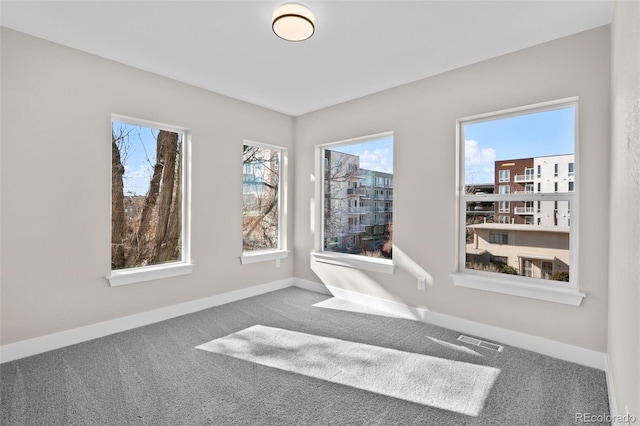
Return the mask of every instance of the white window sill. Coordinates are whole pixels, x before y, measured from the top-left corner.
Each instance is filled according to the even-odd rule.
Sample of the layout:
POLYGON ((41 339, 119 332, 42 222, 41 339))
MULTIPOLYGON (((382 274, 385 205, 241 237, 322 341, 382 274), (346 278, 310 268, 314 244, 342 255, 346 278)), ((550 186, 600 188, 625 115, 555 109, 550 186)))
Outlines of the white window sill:
POLYGON ((312 259, 318 262, 348 267, 376 272, 380 272, 389 274, 393 274, 395 267, 391 259, 372 258, 363 256, 328 252, 312 252, 311 255, 312 259))
POLYGON ((240 260, 243 265, 274 260, 287 258, 289 254, 289 250, 263 250, 265 251, 249 252, 244 252, 240 258, 240 260))
POLYGON ((572 287, 545 284, 543 283, 529 283, 506 279, 502 277, 488 277, 471 273, 460 272, 451 274, 453 281, 456 286, 483 290, 558 303, 576 306, 580 306, 585 294, 580 292, 576 288, 572 287))
POLYGON ((111 287, 124 285, 153 280, 183 275, 191 274, 193 269, 193 264, 183 263, 170 263, 168 264, 157 265, 151 266, 134 268, 112 271, 110 276, 106 277, 111 287))

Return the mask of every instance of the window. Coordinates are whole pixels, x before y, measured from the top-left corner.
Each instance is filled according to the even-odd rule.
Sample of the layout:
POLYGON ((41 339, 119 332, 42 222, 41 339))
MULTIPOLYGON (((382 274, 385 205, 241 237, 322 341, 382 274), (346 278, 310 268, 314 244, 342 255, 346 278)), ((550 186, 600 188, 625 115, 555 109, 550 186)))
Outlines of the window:
POLYGON ((317 225, 321 232, 316 244, 314 259, 323 262, 344 264, 384 272, 392 272, 393 196, 393 133, 386 133, 378 135, 317 146, 317 164, 324 166, 317 168, 317 173, 323 179, 316 179, 320 191, 316 194, 321 201, 318 207, 318 220, 317 225))
POLYGON ((499 182, 509 182, 510 180, 510 170, 499 170, 499 182))
POLYGON ((579 305, 585 295, 578 291, 575 216, 571 222, 570 209, 576 195, 573 184, 560 187, 554 179, 561 170, 572 170, 576 161, 575 154, 578 104, 575 98, 466 118, 458 120, 460 140, 460 188, 475 181, 494 182, 494 193, 477 193, 460 191, 458 269, 452 276, 456 285, 568 304, 579 305), (532 182, 523 184, 524 190, 510 191, 509 185, 502 185, 507 175, 499 167, 506 164, 519 164, 528 161, 523 180, 532 182), (496 221, 480 223, 470 221, 466 212, 477 203, 493 203, 496 208, 496 221), (495 156, 489 159, 471 158, 477 152, 493 152, 495 156), (506 213, 509 205, 515 205, 512 216, 501 216, 497 213, 506 213), (499 257, 507 259, 499 265, 491 261, 499 257), (550 262, 554 273, 548 273, 550 262), (464 149, 471 144, 468 154, 464 149))
POLYGON ((508 233, 506 232, 490 231, 489 234, 489 242, 493 244, 508 244, 508 233))
POLYGON ((568 184, 568 191, 573 192, 574 192, 574 183, 573 181, 569 181, 568 184))
POLYGON ((546 279, 551 279, 552 273, 553 263, 549 261, 542 261, 541 263, 542 277, 546 279))
POLYGON ((174 127, 113 115, 112 120, 112 163, 111 204, 111 275, 107 278, 113 286, 190 273, 193 266, 189 264, 188 199, 188 163, 186 130, 174 127))
POLYGON ((525 168, 525 180, 533 180, 534 178, 534 169, 532 168, 525 168))
MULTIPOLYGON (((508 216, 498 216, 498 218, 497 222, 499 223, 508 224, 511 222, 511 218, 508 216)), ((508 212, 508 207, 506 208, 507 212, 508 212)))
POLYGON ((568 176, 574 176, 574 163, 572 162, 568 164, 568 176))
POLYGON ((254 142, 245 141, 243 148, 242 167, 243 171, 242 246, 242 255, 241 260, 243 264, 284 258, 288 256, 285 245, 283 209, 282 210, 284 182, 283 176, 285 169, 283 159, 287 151, 283 148, 254 142))

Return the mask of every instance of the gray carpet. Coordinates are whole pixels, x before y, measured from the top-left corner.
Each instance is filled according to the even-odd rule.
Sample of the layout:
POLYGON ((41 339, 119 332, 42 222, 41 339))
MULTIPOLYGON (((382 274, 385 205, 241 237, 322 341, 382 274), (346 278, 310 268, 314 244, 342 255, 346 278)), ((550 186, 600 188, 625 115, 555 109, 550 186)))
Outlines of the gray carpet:
POLYGON ((296 288, 290 288, 1 365, 0 371, 1 425, 438 425, 576 425, 576 413, 608 414, 607 392, 604 372, 507 346, 500 352, 457 342, 458 333, 443 328, 403 319, 312 306, 329 297, 296 288), (365 359, 376 360, 371 382, 365 378, 365 359), (331 367, 339 364, 343 379, 332 380, 331 367), (455 394, 447 385, 456 380, 462 394, 455 394), (321 365, 307 368, 305 364, 313 364, 314 357, 324 357, 321 365), (291 345, 296 345, 299 357, 292 355, 291 345), (389 372, 381 372, 386 356, 389 372), (477 373, 474 381, 469 379, 470 372, 477 373), (359 365, 362 375, 353 370, 359 365))

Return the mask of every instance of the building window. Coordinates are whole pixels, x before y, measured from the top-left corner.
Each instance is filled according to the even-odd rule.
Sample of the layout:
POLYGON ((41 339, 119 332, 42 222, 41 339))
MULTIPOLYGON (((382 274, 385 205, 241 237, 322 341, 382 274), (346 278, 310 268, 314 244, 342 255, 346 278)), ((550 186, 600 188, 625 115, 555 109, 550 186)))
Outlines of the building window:
POLYGON ((282 248, 282 239, 280 234, 281 226, 281 174, 282 152, 280 148, 252 143, 244 143, 243 148, 243 200, 242 219, 243 225, 242 240, 243 252, 252 252, 266 250, 276 250, 282 248))
POLYGON ((532 168, 525 168, 525 180, 533 180, 534 178, 534 169, 532 168))
POLYGON ((499 170, 499 182, 509 182, 510 180, 510 170, 499 170))
POLYGON ((560 188, 554 180, 560 169, 573 170, 576 159, 574 153, 576 144, 577 100, 556 101, 458 120, 461 150, 459 179, 467 185, 475 181, 491 182, 494 178, 494 191, 478 193, 460 191, 458 273, 453 275, 454 284, 578 305, 584 295, 578 291, 576 276, 577 266, 575 219, 570 221, 569 211, 576 195, 573 184, 560 188), (511 191, 502 182, 506 177, 498 167, 505 164, 522 164, 526 162, 532 166, 526 166, 523 180, 531 183, 523 183, 524 190, 511 191), (466 212, 479 203, 495 203, 496 223, 485 221, 481 223, 470 221, 466 212), (542 273, 541 262, 552 258, 554 270, 562 270, 562 274, 542 273), (494 156, 483 163, 481 158, 471 158, 476 152, 492 152, 494 156), (536 284, 536 291, 529 292, 519 291, 521 283, 536 284), (507 257, 506 266, 492 264, 491 258, 507 257), (569 289, 566 295, 557 296, 556 287, 565 287, 569 289), (515 206, 512 216, 501 216, 497 213, 507 213, 509 204, 515 206), (528 144, 527 140, 549 141, 534 145, 528 144), (511 218, 509 223, 502 218, 511 218), (522 257, 524 253, 527 257, 525 262, 522 257), (471 144, 469 152, 465 150, 471 144))
POLYGON ((573 181, 569 181, 568 184, 568 190, 571 192, 575 191, 574 190, 574 183, 573 181))
POLYGON ((533 264, 531 260, 526 259, 526 260, 523 261, 523 268, 524 272, 523 275, 527 277, 533 277, 533 264))
POLYGON ((489 234, 489 243, 502 245, 503 244, 508 244, 508 232, 490 231, 489 234))
POLYGON ((568 163, 568 176, 574 176, 574 163, 572 162, 570 163, 568 163))
POLYGON ((331 253, 359 262, 379 262, 392 260, 393 211, 393 133, 377 135, 318 146, 318 154, 324 159, 322 163, 331 167, 322 167, 322 202, 319 210, 321 219, 320 224, 322 230, 317 259, 323 261, 331 258, 331 253))
POLYGON ((113 115, 112 120, 111 246, 111 274, 108 278, 112 286, 177 275, 190 272, 189 258, 188 209, 188 172, 186 130, 169 126, 113 115), (180 265, 188 265, 182 270, 180 265), (125 271, 126 275, 119 273, 125 271))
POLYGON ((553 270, 553 263, 549 261, 542 261, 541 264, 541 269, 542 277, 545 279, 551 279, 552 274, 553 270))
MULTIPOLYGON (((498 216, 498 223, 508 224, 512 221, 511 220, 510 216, 498 216)), ((509 211, 508 206, 506 209, 507 213, 509 211)))

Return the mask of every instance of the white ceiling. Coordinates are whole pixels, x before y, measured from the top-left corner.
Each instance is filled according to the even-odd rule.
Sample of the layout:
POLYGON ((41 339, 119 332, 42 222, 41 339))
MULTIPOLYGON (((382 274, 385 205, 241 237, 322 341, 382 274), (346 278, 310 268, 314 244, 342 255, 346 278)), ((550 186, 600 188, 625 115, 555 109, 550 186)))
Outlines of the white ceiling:
POLYGON ((4 26, 219 93, 295 116, 575 33, 611 23, 612 0, 513 0, 483 1, 479 0, 417 1, 299 1, 311 8, 316 18, 316 32, 310 40, 297 43, 283 41, 272 33, 270 20, 273 9, 286 1, 11 1, 3 0, 0 4, 0 22, 4 26))

